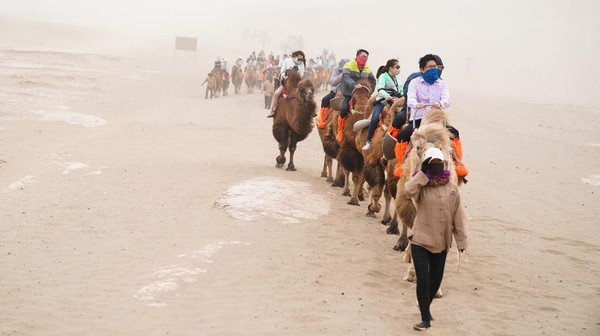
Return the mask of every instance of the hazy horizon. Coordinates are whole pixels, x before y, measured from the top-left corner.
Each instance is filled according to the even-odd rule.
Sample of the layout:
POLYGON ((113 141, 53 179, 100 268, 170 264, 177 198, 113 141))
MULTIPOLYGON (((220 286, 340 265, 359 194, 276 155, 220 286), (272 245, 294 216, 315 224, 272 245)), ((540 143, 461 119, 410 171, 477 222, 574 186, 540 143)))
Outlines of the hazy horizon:
POLYGON ((66 0, 40 3, 30 0, 8 0, 0 4, 0 16, 81 26, 128 36, 130 41, 147 39, 165 41, 164 46, 168 47, 175 35, 197 36, 200 48, 212 48, 216 54, 221 50, 235 50, 244 59, 251 50, 262 50, 259 40, 251 38, 253 31, 264 31, 265 51, 280 53, 292 51, 282 49, 283 42, 289 35, 303 35, 303 50, 312 58, 324 48, 335 51, 338 57, 353 57, 355 49, 364 48, 371 52, 370 65, 376 68, 390 58, 400 58, 403 79, 418 68, 417 59, 425 53, 436 53, 443 58, 446 68, 444 76, 451 87, 476 94, 489 94, 537 102, 600 106, 594 94, 600 91, 599 69, 594 66, 600 55, 600 47, 596 44, 600 30, 600 23, 595 17, 600 7, 600 3, 592 1, 506 1, 490 3, 471 0, 400 4, 392 0, 370 2, 350 1, 323 2, 311 0, 287 4, 272 0, 249 2, 227 0, 211 3, 182 0, 147 2, 128 0, 108 0, 101 3, 66 0), (577 80, 570 80, 574 72, 584 72, 577 80))

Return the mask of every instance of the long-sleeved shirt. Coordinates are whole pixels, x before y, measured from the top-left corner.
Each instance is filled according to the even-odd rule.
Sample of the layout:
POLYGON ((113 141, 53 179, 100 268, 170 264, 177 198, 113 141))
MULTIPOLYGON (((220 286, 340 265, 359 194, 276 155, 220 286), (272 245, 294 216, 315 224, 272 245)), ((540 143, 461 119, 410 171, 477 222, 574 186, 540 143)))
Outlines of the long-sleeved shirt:
POLYGON ((414 72, 409 75, 406 80, 403 86, 403 92, 406 93, 408 92, 408 87, 411 81, 414 79, 422 76, 422 72, 418 71, 420 72, 414 72))
POLYGON ((439 102, 442 108, 448 108, 450 105, 450 98, 447 86, 443 80, 439 79, 430 86, 421 76, 412 80, 409 85, 407 96, 407 105, 411 110, 410 120, 418 120, 422 119, 427 109, 429 109, 432 103, 439 102), (419 109, 415 106, 419 103, 427 105, 423 108, 419 109))
POLYGON ((296 65, 293 58, 289 57, 284 60, 282 64, 280 74, 282 79, 288 69, 289 70, 297 66, 300 77, 303 77, 304 75, 305 68, 303 63, 300 63, 300 65, 296 65))
POLYGON ((430 179, 420 170, 416 175, 406 182, 405 187, 406 195, 414 201, 416 209, 416 215, 412 229, 413 233, 410 241, 425 248, 433 253, 439 253, 443 251, 447 251, 452 245, 452 236, 456 240, 458 249, 467 249, 467 237, 464 212, 459 195, 458 188, 454 183, 450 182, 444 185, 434 186, 426 186, 430 179))
POLYGON ((390 96, 390 93, 398 94, 403 95, 403 89, 401 85, 400 79, 399 75, 392 77, 387 71, 379 76, 377 83, 377 89, 378 91, 377 100, 383 100, 389 96, 390 96))

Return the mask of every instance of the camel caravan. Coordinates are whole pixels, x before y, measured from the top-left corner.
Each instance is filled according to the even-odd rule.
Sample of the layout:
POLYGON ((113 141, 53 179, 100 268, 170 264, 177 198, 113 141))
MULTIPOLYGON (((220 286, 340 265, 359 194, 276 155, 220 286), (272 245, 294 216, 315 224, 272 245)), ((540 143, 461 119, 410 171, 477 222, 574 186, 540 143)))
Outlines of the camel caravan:
MULTIPOLYGON (((206 85, 205 99, 212 99, 228 95, 229 86, 232 85, 236 96, 244 92, 251 94, 258 92, 265 92, 265 87, 270 85, 275 86, 280 85, 281 81, 280 75, 283 62, 290 57, 288 55, 276 56, 272 53, 267 56, 263 50, 258 55, 254 52, 247 58, 245 64, 241 58, 237 59, 229 71, 227 60, 218 56, 212 70, 208 73, 206 78, 202 85, 206 85), (241 87, 245 84, 245 90, 241 87)), ((312 81, 315 91, 327 90, 329 83, 330 72, 336 57, 325 49, 322 55, 317 56, 316 60, 310 59, 305 71, 302 74, 303 79, 309 79, 312 81), (326 59, 323 63, 322 59, 326 59)))
MULTIPOLYGON (((324 153, 323 165, 321 174, 331 186, 343 188, 342 195, 350 197, 348 205, 359 206, 365 201, 367 217, 376 218, 382 210, 381 223, 387 226, 386 233, 401 235, 393 248, 398 251, 406 251, 405 260, 411 263, 410 243, 408 230, 412 228, 417 216, 415 199, 407 192, 407 184, 432 158, 423 159, 434 148, 444 160, 439 170, 445 172, 446 183, 457 186, 465 184, 468 171, 462 162, 462 148, 457 129, 451 126, 446 109, 449 105, 449 98, 445 84, 439 77, 444 65, 437 55, 427 55, 419 61, 421 71, 411 75, 403 88, 399 79, 399 61, 392 58, 374 75, 366 64, 368 52, 359 49, 356 58, 351 60, 343 59, 332 70, 328 82, 332 90, 321 100, 321 107, 318 113, 314 96, 317 87, 323 83, 316 81, 312 71, 306 71, 304 54, 300 51, 293 53, 293 58, 281 68, 282 86, 279 94, 275 92, 272 110, 272 133, 279 146, 279 154, 276 158, 276 167, 282 168, 286 162, 286 151, 290 150, 287 171, 295 171, 294 155, 298 143, 306 138, 316 124, 324 153)), ((415 270, 411 264, 404 280, 415 281, 415 270)), ((433 183, 440 183, 436 178, 432 178, 433 183)), ((441 297, 441 289, 436 295, 441 297)))

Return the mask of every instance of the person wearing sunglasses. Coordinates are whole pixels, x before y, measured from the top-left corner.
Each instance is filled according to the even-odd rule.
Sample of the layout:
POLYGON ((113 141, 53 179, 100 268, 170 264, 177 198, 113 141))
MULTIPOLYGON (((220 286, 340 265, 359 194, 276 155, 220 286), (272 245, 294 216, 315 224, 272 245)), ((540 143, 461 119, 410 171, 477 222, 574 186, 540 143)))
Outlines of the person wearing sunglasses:
POLYGON ((292 57, 285 59, 283 63, 280 71, 279 78, 281 78, 280 85, 275 91, 273 97, 271 104, 271 111, 267 118, 275 118, 275 113, 279 99, 284 90, 288 70, 297 69, 302 79, 304 75, 306 63, 305 59, 305 55, 303 51, 298 50, 292 53, 292 57))
POLYGON ((399 61, 396 59, 391 59, 386 62, 386 64, 382 70, 383 71, 378 77, 377 85, 378 91, 376 102, 374 105, 371 115, 366 142, 362 149, 365 151, 369 150, 371 146, 371 141, 378 124, 380 115, 383 109, 385 103, 392 103, 403 95, 403 90, 399 75, 400 71, 399 61))

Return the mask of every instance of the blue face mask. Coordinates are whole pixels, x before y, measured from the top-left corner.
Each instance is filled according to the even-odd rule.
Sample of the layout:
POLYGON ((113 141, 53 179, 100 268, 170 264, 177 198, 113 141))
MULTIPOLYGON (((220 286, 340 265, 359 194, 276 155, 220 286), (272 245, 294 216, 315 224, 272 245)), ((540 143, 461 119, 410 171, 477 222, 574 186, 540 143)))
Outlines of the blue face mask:
POLYGON ((423 73, 422 78, 430 85, 434 84, 437 79, 438 81, 440 74, 440 70, 437 68, 431 68, 423 73))

